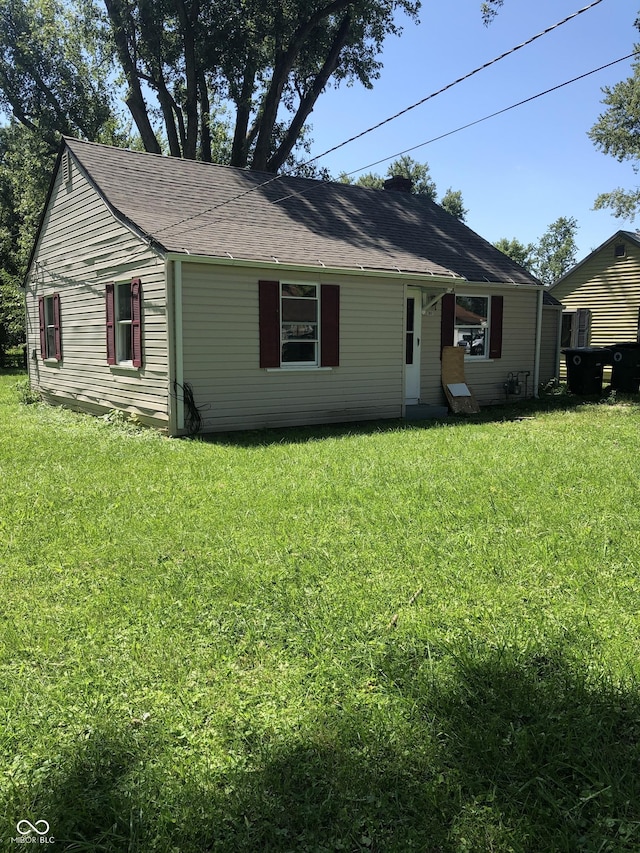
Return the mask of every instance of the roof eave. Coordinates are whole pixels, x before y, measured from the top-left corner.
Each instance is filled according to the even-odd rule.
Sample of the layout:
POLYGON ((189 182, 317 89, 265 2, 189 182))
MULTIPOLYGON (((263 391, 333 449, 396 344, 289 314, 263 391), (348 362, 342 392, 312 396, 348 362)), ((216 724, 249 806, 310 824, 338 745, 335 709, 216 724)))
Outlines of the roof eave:
POLYGON ((474 281, 452 273, 448 275, 392 269, 369 268, 364 266, 354 267, 344 267, 328 265, 321 262, 305 264, 264 259, 260 260, 231 257, 201 255, 172 250, 166 252, 165 257, 167 261, 185 261, 215 265, 243 267, 253 269, 264 269, 317 274, 348 275, 390 279, 407 282, 439 284, 453 290, 456 284, 491 286, 512 289, 538 289, 545 285, 532 283, 519 283, 511 281, 474 281))
POLYGON ((640 248, 640 236, 626 230, 621 229, 616 232, 599 246, 591 252, 564 274, 560 279, 549 286, 549 290, 554 289, 571 275, 605 248, 617 239, 624 238, 634 243, 640 248))

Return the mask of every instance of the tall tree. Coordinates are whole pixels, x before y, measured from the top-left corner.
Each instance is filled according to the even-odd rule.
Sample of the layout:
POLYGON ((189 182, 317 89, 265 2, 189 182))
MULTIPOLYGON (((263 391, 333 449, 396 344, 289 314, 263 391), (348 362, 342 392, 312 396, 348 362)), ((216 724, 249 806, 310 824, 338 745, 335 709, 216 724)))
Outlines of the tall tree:
MULTIPOLYGON (((386 177, 402 177, 410 179, 412 183, 412 193, 424 196, 433 201, 437 201, 437 187, 430 174, 428 163, 420 163, 409 156, 404 155, 391 163, 386 172, 386 177)), ((464 208, 461 190, 454 191, 450 187, 440 201, 441 206, 449 213, 464 222, 468 211, 464 208)), ((384 177, 374 173, 367 173, 358 177, 355 181, 344 172, 337 178, 341 182, 381 190, 384 186, 384 177)))
MULTIPOLYGON (((640 171, 640 61, 633 63, 633 75, 612 87, 605 87, 603 91, 605 95, 603 102, 608 108, 599 118, 589 132, 589 136, 597 148, 621 162, 630 161, 635 172, 640 171)), ((594 205, 595 209, 611 208, 615 217, 632 220, 640 209, 640 187, 629 189, 618 188, 598 195, 594 205)), ((640 27, 640 18, 637 24, 640 27)))
POLYGON ((538 243, 535 250, 532 271, 544 284, 549 285, 554 283, 576 263, 577 249, 575 238, 578 227, 577 219, 570 217, 561 217, 551 224, 538 243))
POLYGON ((440 201, 441 206, 451 215, 464 222, 469 211, 464 206, 461 191, 459 190, 454 191, 452 188, 449 188, 442 197, 440 201))
POLYGON ((0 107, 47 143, 52 150, 57 147, 60 134, 79 135, 92 140, 114 141, 115 123, 113 116, 111 91, 101 46, 101 36, 87 5, 90 0, 4 0, 0 5, 0 107))
POLYGON ((155 97, 170 151, 175 156, 210 158, 208 128, 213 100, 221 99, 235 104, 231 164, 276 172, 287 161, 320 94, 330 84, 359 81, 370 89, 380 72, 379 52, 386 36, 402 32, 397 20, 401 11, 416 21, 420 0, 290 0, 286 3, 266 3, 260 0, 147 0, 135 4, 127 0, 104 0, 117 55, 127 84, 126 101, 146 150, 161 151, 161 137, 153 122, 153 103, 148 103, 149 92, 155 97))
POLYGON ((494 245, 502 252, 524 268, 531 271, 533 267, 536 248, 535 244, 524 244, 515 238, 510 240, 506 238, 500 238, 494 245))
POLYGON ((403 177, 412 180, 412 192, 416 194, 425 196, 435 202, 437 195, 436 185, 431 177, 429 167, 427 163, 420 163, 407 155, 403 155, 398 159, 392 162, 388 168, 387 173, 387 177, 403 177))
POLYGON ((24 341, 24 301, 21 286, 34 235, 38 224, 55 157, 47 140, 14 119, 6 127, 0 127, 0 347, 14 346, 24 341))

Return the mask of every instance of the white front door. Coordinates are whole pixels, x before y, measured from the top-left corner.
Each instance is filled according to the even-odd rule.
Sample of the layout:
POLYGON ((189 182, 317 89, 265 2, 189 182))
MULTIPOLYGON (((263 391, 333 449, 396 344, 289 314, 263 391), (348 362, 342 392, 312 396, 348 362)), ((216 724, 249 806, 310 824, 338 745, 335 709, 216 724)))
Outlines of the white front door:
POLYGON ((421 329, 421 290, 413 288, 407 288, 405 316, 405 405, 414 405, 420 402, 420 361, 421 329))

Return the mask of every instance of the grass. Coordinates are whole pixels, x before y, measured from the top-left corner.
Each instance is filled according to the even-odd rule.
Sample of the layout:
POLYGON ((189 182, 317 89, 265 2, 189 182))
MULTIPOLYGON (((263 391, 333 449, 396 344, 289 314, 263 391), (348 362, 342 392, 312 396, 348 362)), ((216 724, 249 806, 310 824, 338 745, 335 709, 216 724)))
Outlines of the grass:
POLYGON ((254 433, 202 441, 167 440, 149 432, 44 406, 19 404, 13 375, 0 380, 0 842, 12 849, 18 820, 47 820, 58 850, 199 853, 203 851, 415 851, 442 853, 469 851, 637 851, 640 847, 640 599, 639 406, 632 400, 531 412, 532 420, 507 420, 509 412, 433 425, 376 425, 254 433))

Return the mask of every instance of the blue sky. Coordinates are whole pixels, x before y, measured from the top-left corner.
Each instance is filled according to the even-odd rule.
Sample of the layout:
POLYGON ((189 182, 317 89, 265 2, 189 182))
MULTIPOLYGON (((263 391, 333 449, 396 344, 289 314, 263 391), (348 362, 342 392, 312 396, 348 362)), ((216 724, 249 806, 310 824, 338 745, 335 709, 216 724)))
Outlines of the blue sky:
MULTIPOLYGON (((579 260, 621 228, 640 229, 640 217, 633 224, 592 208, 596 194, 621 186, 629 189, 638 183, 630 163, 621 163, 597 150, 586 135, 603 110, 601 87, 613 85, 631 74, 630 59, 498 117, 412 152, 414 159, 428 162, 440 196, 450 187, 461 190, 470 227, 492 242, 504 237, 535 243, 560 215, 578 219, 579 260)), ((381 76, 371 91, 359 85, 326 91, 320 98, 311 117, 312 156, 373 125, 526 40, 587 5, 589 0, 507 0, 494 22, 486 29, 480 17, 480 0, 423 0, 419 27, 407 20, 401 37, 386 41, 381 76)), ((604 0, 597 6, 480 73, 380 129, 318 161, 334 175, 356 169, 442 134, 631 53, 640 36, 633 25, 640 9, 640 0, 604 0)), ((388 162, 367 170, 384 174, 388 162)))

